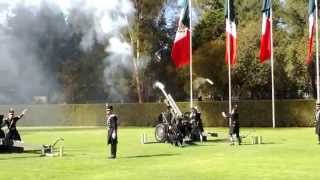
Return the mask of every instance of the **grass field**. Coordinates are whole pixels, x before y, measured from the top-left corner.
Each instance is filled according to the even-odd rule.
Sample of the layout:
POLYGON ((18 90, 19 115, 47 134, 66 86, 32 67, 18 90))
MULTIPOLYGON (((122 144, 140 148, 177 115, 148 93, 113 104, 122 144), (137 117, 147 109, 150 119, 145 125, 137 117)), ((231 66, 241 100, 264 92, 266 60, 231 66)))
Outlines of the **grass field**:
MULTIPOLYGON (((119 135, 118 158, 114 160, 107 159, 107 149, 105 144, 107 131, 103 128, 70 128, 36 129, 25 128, 21 130, 22 137, 25 143, 36 144, 47 144, 59 137, 64 137, 65 157, 41 157, 36 153, 14 154, 0 154, 0 179, 21 179, 25 180, 46 179, 57 179, 61 180, 74 179, 85 179, 89 180, 96 179, 122 179, 126 180, 157 179, 208 179, 213 180, 228 179, 232 180, 237 179, 260 179, 294 179, 301 180, 320 179, 320 146, 316 142, 316 137, 312 128, 303 128, 255 129, 254 135, 259 135, 263 136, 264 145, 250 145, 251 138, 244 139, 244 144, 240 146, 230 146, 226 140, 227 134, 227 129, 221 128, 211 128, 206 130, 218 132, 219 137, 211 139, 207 142, 181 148, 174 147, 168 144, 140 144, 141 133, 148 133, 149 140, 153 141, 153 128, 119 128, 119 135)), ((254 129, 242 129, 243 135, 254 129)))

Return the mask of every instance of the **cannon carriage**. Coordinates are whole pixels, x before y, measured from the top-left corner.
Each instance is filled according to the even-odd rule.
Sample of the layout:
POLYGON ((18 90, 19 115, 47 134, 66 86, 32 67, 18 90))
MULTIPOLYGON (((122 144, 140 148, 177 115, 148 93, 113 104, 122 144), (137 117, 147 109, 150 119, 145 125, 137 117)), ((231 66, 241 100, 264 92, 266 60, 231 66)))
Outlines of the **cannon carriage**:
POLYGON ((4 116, 2 115, 0 115, 0 153, 7 152, 13 152, 20 153, 24 151, 24 147, 22 146, 21 145, 20 141, 14 141, 16 140, 6 138, 6 134, 2 129, 3 120, 4 116))
POLYGON ((42 157, 43 156, 59 156, 61 157, 63 153, 63 145, 60 145, 58 150, 57 145, 58 143, 64 141, 64 139, 63 138, 59 138, 54 141, 54 143, 46 145, 36 145, 26 144, 20 139, 20 135, 19 134, 19 138, 12 136, 11 135, 9 131, 8 127, 6 127, 6 132, 2 130, 2 126, 4 125, 3 120, 4 116, 0 114, 0 154, 3 153, 14 153, 35 152, 40 152, 42 157))
POLYGON ((206 141, 207 137, 204 132, 201 117, 201 113, 194 107, 191 108, 191 112, 182 113, 170 94, 167 93, 163 84, 159 82, 154 83, 154 87, 159 88, 165 97, 166 99, 166 103, 169 108, 167 112, 163 112, 159 115, 157 123, 155 127, 155 138, 157 142, 167 142, 175 145, 180 146, 184 143, 195 141, 206 141))

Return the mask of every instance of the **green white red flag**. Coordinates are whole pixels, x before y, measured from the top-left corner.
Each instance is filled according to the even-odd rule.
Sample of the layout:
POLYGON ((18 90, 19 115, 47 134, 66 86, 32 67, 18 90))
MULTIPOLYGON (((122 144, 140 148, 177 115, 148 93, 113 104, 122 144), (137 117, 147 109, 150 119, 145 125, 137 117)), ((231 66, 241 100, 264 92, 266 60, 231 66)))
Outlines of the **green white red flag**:
POLYGON ((308 45, 308 49, 306 63, 309 64, 312 62, 313 46, 314 37, 315 25, 315 0, 309 0, 308 18, 309 20, 309 32, 308 45))
POLYGON ((174 42, 171 53, 171 57, 173 61, 177 68, 179 68, 189 64, 190 62, 190 24, 189 9, 188 0, 184 1, 186 2, 184 8, 182 9, 179 21, 178 30, 177 30, 174 42))
POLYGON ((231 66, 232 65, 236 63, 236 57, 237 41, 236 30, 235 15, 234 0, 226 0, 225 3, 225 9, 226 27, 226 54, 225 56, 226 62, 228 65, 230 61, 231 66), (230 60, 229 58, 230 56, 230 60))
POLYGON ((263 2, 262 13, 263 17, 262 22, 262 33, 260 43, 260 62, 262 63, 266 61, 271 59, 271 30, 272 32, 271 25, 271 16, 270 18, 271 10, 270 1, 272 0, 264 0, 263 2))

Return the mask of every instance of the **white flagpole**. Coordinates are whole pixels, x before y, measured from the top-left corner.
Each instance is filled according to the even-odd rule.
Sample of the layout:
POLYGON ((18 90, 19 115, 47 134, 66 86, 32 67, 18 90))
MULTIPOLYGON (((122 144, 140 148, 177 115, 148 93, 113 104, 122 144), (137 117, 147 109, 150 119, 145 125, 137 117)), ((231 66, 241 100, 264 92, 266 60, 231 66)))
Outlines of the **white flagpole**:
POLYGON ((193 89, 192 80, 193 82, 192 77, 192 62, 193 64, 192 59, 192 18, 191 13, 192 9, 191 6, 192 8, 191 0, 189 0, 189 22, 190 30, 189 28, 190 34, 190 45, 189 49, 190 53, 190 73, 189 71, 190 77, 190 108, 194 107, 193 106, 193 89))
MULTIPOLYGON (((231 57, 230 52, 231 54, 230 49, 230 40, 229 35, 227 38, 228 42, 227 42, 228 47, 227 51, 228 50, 227 54, 228 56, 228 73, 229 89, 229 112, 231 115, 232 101, 231 86, 232 88, 231 83, 231 62, 230 55, 231 57)), ((230 28, 230 4, 229 0, 228 0, 227 5, 228 5, 227 9, 228 7, 228 13, 227 17, 228 21, 225 23, 229 23, 226 26, 230 28)), ((230 31, 229 33, 231 33, 230 31)), ((230 121, 229 123, 231 123, 230 121)))
POLYGON ((272 0, 270 0, 270 26, 271 30, 270 34, 271 38, 271 71, 272 87, 272 119, 273 127, 274 129, 276 125, 275 124, 275 100, 274 83, 274 65, 273 48, 273 22, 272 17, 273 19, 272 12, 272 0))
POLYGON ((317 83, 316 81, 317 87, 317 99, 316 103, 320 103, 320 91, 319 84, 320 86, 319 73, 319 57, 318 40, 318 9, 317 0, 315 0, 315 10, 316 16, 315 20, 316 28, 316 79, 317 83))

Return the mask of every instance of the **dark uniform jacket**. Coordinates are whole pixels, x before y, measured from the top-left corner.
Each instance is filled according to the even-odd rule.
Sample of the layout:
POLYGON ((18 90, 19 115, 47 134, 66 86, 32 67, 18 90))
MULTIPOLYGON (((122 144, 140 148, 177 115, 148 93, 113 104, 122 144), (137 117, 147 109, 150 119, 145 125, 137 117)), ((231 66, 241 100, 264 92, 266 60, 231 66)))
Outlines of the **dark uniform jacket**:
POLYGON ((233 113, 231 117, 231 121, 230 134, 238 134, 240 129, 239 116, 240 115, 236 112, 234 113, 233 113))
POLYGON ((315 114, 316 123, 315 128, 316 134, 320 135, 320 110, 318 111, 316 111, 315 114))
POLYGON ((168 109, 165 113, 165 117, 169 124, 175 124, 178 122, 176 122, 174 113, 171 109, 170 112, 168 109))
POLYGON ((232 113, 227 115, 227 121, 228 119, 230 123, 229 126, 229 134, 238 134, 240 130, 239 116, 240 115, 236 112, 232 113))
POLYGON ((118 119, 116 115, 114 114, 110 114, 112 115, 107 115, 106 118, 106 122, 108 130, 108 134, 107 141, 108 144, 113 144, 118 142, 117 137, 117 133, 118 119), (112 137, 112 133, 114 132, 115 134, 115 138, 112 137))
POLYGON ((3 115, 0 115, 0 139, 4 138, 5 137, 5 133, 4 132, 1 128, 4 126, 3 119, 3 115))
POLYGON ((200 132, 203 132, 204 131, 201 117, 201 113, 199 112, 191 112, 190 117, 191 121, 195 123, 195 125, 199 128, 200 132))
POLYGON ((6 118, 4 121, 4 123, 7 127, 9 131, 6 135, 5 139, 6 138, 8 140, 16 140, 21 141, 21 139, 20 135, 17 130, 16 128, 16 124, 18 120, 22 118, 23 115, 19 115, 21 116, 16 116, 11 119, 6 118))

